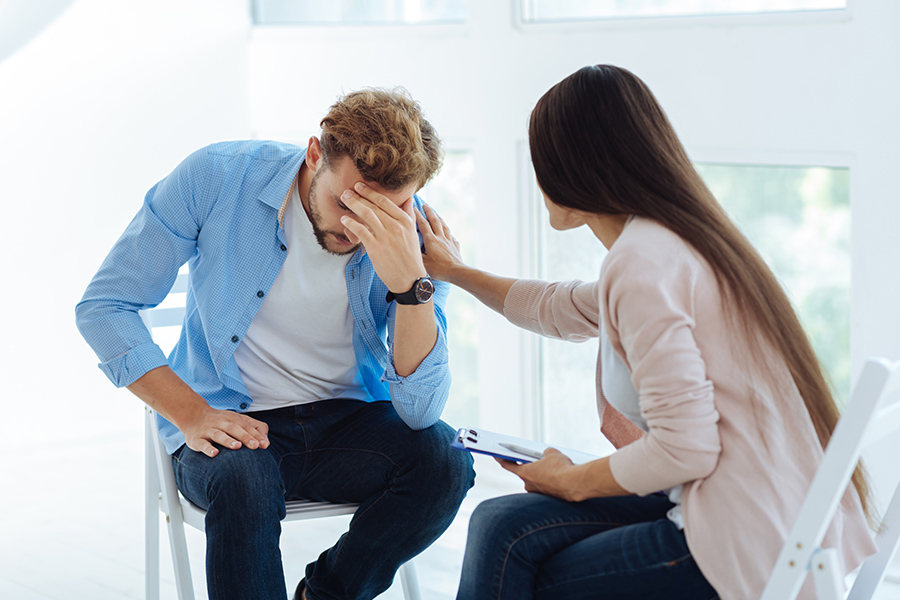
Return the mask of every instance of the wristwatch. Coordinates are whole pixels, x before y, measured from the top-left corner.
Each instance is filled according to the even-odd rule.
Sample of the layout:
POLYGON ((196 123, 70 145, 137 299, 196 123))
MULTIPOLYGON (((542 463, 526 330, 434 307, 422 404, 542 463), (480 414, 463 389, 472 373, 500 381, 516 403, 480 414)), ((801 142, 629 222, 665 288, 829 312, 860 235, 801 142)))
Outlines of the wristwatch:
POLYGON ((434 284, 429 275, 416 280, 410 290, 403 293, 395 294, 389 291, 386 296, 386 302, 390 303, 395 299, 398 304, 409 305, 415 305, 424 304, 430 301, 434 292, 434 284))

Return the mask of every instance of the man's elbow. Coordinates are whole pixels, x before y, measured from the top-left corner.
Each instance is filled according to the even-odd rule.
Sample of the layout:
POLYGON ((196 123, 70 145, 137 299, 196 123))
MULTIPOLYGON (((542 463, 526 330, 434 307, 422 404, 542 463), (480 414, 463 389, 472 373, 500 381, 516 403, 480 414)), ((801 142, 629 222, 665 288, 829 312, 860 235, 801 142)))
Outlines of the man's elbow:
POLYGON ((94 319, 92 302, 81 300, 75 307, 75 323, 78 330, 83 337, 87 338, 89 334, 89 328, 90 324, 94 319))
POLYGON ((425 416, 406 413, 398 411, 400 417, 409 428, 415 431, 418 431, 426 429, 438 422, 439 417, 432 418, 425 416))

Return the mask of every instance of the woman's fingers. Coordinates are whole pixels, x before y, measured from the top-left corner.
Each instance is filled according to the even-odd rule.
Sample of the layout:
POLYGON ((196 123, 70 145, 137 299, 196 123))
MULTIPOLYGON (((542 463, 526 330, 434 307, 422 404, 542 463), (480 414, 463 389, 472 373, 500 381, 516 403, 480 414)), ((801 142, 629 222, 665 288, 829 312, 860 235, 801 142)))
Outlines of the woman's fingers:
POLYGON ((436 236, 444 236, 443 224, 435 211, 427 204, 423 204, 424 214, 429 227, 433 231, 436 236))
POLYGON ((421 234, 426 245, 426 252, 429 242, 434 243, 438 238, 439 234, 434 229, 431 222, 427 220, 423 212, 419 209, 415 209, 415 216, 418 229, 421 234))

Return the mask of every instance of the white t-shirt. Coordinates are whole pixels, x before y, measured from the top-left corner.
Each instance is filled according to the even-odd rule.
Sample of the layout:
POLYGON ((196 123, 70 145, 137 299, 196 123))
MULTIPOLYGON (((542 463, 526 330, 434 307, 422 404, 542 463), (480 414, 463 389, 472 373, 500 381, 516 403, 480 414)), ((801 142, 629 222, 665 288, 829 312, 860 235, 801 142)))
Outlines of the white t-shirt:
POLYGON ((319 246, 295 185, 290 204, 283 217, 288 257, 234 355, 244 383, 253 402, 247 411, 259 411, 335 398, 367 399, 368 395, 361 378, 352 344, 353 323, 345 279, 345 268, 353 254, 339 256, 328 253, 319 246))
MULTIPOLYGON (((639 403, 639 396, 632 382, 630 372, 622 360, 613 348, 601 317, 600 333, 601 387, 608 404, 617 410, 635 425, 646 433, 649 429, 647 423, 641 413, 639 403)), ((682 485, 663 491, 675 506, 668 511, 667 516, 680 530, 684 528, 681 506, 682 485)))

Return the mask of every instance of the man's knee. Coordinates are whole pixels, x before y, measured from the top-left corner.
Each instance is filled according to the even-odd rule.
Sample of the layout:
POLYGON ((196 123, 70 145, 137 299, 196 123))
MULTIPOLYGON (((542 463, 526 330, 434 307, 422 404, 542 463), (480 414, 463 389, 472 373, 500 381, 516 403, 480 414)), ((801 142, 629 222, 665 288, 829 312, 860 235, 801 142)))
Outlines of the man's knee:
POLYGON ((417 471, 429 473, 444 484, 443 489, 446 494, 448 488, 455 490, 460 496, 460 500, 474 483, 475 474, 473 466, 474 462, 470 453, 457 450, 449 446, 456 432, 442 420, 425 430, 414 432, 412 438, 414 446, 412 456, 417 471))
POLYGON ((252 450, 244 448, 232 450, 222 448, 217 456, 205 459, 200 470, 189 460, 184 461, 182 479, 195 479, 187 483, 187 490, 182 490, 189 499, 209 510, 236 511, 249 515, 257 515, 261 518, 276 518, 281 519, 285 516, 284 501, 284 484, 276 461, 262 449, 252 450))

